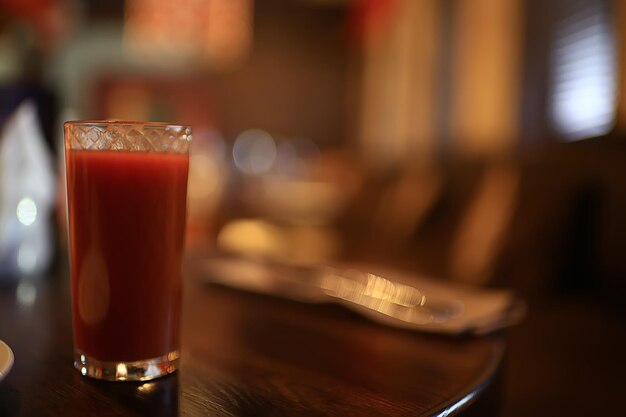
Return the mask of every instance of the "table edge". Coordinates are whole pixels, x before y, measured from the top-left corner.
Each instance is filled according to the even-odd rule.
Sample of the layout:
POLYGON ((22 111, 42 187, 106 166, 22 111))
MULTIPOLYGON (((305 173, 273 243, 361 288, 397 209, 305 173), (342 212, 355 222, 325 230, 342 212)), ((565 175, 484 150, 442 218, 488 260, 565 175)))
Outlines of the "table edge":
POLYGON ((478 400, 485 390, 489 387, 496 375, 504 359, 505 349, 505 342, 501 339, 495 341, 494 354, 486 367, 477 379, 476 383, 472 385, 468 392, 464 392, 459 394, 452 399, 444 402, 442 408, 434 414, 427 414, 433 417, 449 417, 456 416, 465 411, 478 400))

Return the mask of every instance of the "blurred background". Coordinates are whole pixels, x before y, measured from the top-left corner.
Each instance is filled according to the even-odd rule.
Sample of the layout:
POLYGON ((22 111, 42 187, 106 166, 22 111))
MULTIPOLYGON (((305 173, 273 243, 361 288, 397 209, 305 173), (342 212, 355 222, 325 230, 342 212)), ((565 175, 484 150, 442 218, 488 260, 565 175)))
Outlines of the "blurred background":
MULTIPOLYGON (((25 237, 43 222, 31 241, 51 240, 47 249, 2 236, 0 273, 9 276, 36 276, 65 251, 65 218, 62 161, 62 122, 78 118, 185 122, 194 127, 189 189, 188 249, 200 253, 228 252, 299 263, 321 263, 348 260, 379 262, 470 285, 513 288, 529 301, 529 315, 523 324, 510 330, 501 415, 599 415, 622 410, 618 400, 625 389, 626 213, 626 54, 626 2, 617 0, 143 0, 0 0, 0 136, 2 231, 22 226, 25 237), (38 137, 42 144, 33 161, 11 170, 14 137, 38 137), (17 177, 32 175, 36 192, 8 191, 17 177), (17 208, 17 225, 10 226, 17 208)), ((26 285, 21 289, 25 303, 33 296, 26 285)))

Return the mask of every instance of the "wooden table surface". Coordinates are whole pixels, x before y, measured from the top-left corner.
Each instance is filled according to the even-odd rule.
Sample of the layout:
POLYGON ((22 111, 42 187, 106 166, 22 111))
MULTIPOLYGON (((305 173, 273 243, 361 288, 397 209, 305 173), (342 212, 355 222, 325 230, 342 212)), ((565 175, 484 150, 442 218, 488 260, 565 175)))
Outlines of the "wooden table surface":
POLYGON ((170 416, 286 416, 321 415, 352 416, 497 415, 498 379, 504 344, 502 335, 477 338, 452 338, 421 334, 388 328, 371 323, 335 306, 306 305, 204 284, 196 274, 187 273, 185 279, 181 369, 172 375, 146 383, 114 383, 91 380, 80 375, 72 366, 72 342, 69 285, 68 273, 62 267, 58 272, 34 281, 0 287, 0 336, 13 350, 15 357, 13 369, 0 384, 0 416, 170 416))

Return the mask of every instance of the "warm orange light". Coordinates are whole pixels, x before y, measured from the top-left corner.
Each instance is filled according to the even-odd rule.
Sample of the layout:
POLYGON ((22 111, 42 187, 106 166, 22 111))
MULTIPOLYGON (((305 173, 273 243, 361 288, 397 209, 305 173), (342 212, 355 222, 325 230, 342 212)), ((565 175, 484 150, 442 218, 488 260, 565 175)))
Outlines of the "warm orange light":
POLYGON ((220 69, 230 69, 244 59, 250 48, 252 36, 252 20, 253 4, 252 0, 127 0, 126 7, 125 38, 131 52, 145 56, 162 58, 166 56, 204 61, 220 69))

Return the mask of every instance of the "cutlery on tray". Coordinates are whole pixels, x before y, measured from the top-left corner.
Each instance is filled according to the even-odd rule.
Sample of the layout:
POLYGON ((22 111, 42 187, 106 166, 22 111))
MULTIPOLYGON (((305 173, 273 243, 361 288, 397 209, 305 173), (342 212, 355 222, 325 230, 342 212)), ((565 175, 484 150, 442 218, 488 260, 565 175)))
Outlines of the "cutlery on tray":
POLYGON ((397 271, 374 271, 373 267, 357 267, 304 266, 275 263, 246 258, 215 258, 203 261, 201 265, 202 276, 206 281, 240 289, 310 303, 332 302, 340 304, 368 318, 391 326, 438 333, 459 334, 465 333, 482 334, 516 323, 524 316, 525 304, 513 296, 512 292, 504 290, 488 290, 460 287, 426 278, 397 271))

